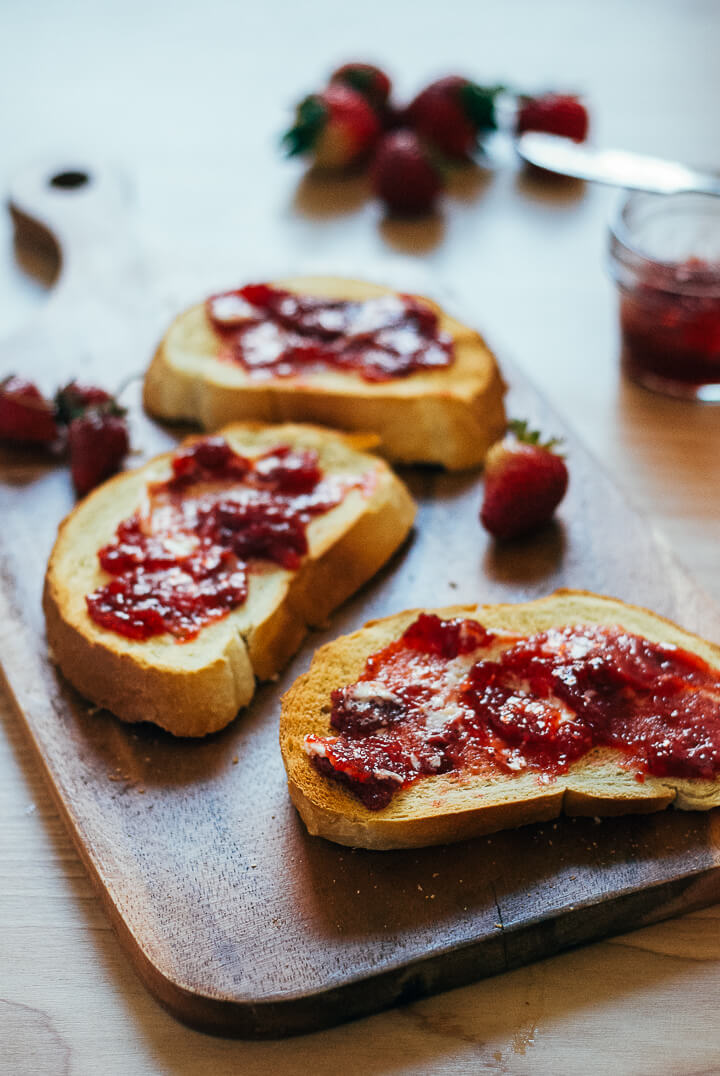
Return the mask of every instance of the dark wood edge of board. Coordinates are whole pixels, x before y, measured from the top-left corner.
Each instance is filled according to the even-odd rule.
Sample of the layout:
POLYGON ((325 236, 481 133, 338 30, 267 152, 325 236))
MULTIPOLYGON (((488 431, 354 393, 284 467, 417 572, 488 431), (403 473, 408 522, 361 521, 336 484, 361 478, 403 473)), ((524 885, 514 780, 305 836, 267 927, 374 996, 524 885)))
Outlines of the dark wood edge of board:
POLYGON ((612 903, 612 924, 607 924, 608 902, 598 899, 557 916, 541 918, 518 929, 500 927, 496 935, 373 975, 360 977, 330 990, 274 1000, 246 1002, 201 995, 164 976, 142 950, 109 899, 99 892, 114 928, 148 991, 171 1015, 190 1028, 212 1035, 242 1039, 279 1039, 321 1031, 451 989, 462 987, 578 947, 692 911, 720 900, 720 871, 707 869, 656 886, 621 894, 612 903), (678 897, 683 897, 682 908, 673 906, 678 897))
MULTIPOLYGON (((655 886, 618 894, 612 902, 612 922, 607 922, 608 901, 599 897, 554 916, 539 917, 519 928, 500 926, 497 933, 387 970, 377 975, 363 976, 332 989, 278 999, 247 1001, 204 995, 167 977, 152 961, 125 922, 102 883, 95 864, 81 840, 50 775, 43 756, 26 721, 22 720, 46 777, 53 799, 113 928, 142 982, 155 1000, 175 1018, 190 1028, 212 1035, 242 1039, 271 1040, 317 1032, 508 971, 582 945, 707 906, 720 900, 720 871, 706 868, 655 886), (682 896, 682 906, 674 904, 682 896)), ((19 718, 23 716, 1 667, 2 684, 19 718)))
MULTIPOLYGON (((278 1039, 316 1032, 499 974, 589 943, 695 910, 720 900, 720 872, 711 868, 696 870, 674 880, 617 894, 611 904, 601 896, 554 916, 539 917, 517 928, 501 925, 496 934, 481 937, 468 944, 386 970, 377 975, 359 977, 336 988, 277 999, 247 1001, 204 995, 169 978, 154 964, 128 926, 103 885, 94 862, 83 843, 45 764, 45 759, 26 721, 21 720, 50 786, 52 797, 119 941, 151 996, 167 1011, 186 1026, 211 1035, 242 1039, 278 1039), (612 909, 611 922, 607 921, 608 906, 612 909)), ((19 719, 23 715, 0 667, 2 683, 19 719)))

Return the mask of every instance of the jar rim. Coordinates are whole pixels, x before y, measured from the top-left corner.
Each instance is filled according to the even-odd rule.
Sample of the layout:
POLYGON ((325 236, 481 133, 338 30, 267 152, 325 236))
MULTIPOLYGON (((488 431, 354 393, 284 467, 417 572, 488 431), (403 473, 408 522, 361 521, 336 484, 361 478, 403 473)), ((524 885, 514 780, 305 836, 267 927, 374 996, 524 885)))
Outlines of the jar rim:
MULTIPOLYGON (((609 227, 612 239, 635 259, 658 268, 673 271, 682 266, 685 280, 707 283, 720 278, 720 254, 717 258, 709 259, 697 258, 698 266, 692 265, 693 257, 677 258, 665 258, 654 255, 635 239, 628 218, 631 212, 644 203, 655 203, 661 212, 671 209, 671 202, 677 203, 678 199, 689 197, 688 193, 670 194, 660 194, 642 191, 630 191, 616 205, 609 227)), ((704 205, 717 205, 718 218, 720 222, 720 197, 693 192, 690 196, 696 199, 702 199, 704 205)))

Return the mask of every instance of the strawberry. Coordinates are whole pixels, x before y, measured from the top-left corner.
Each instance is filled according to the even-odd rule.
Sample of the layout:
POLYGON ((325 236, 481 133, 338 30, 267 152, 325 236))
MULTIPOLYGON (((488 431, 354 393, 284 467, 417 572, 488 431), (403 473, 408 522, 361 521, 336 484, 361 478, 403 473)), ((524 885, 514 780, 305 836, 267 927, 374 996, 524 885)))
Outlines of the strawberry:
POLYGON ((363 96, 368 101, 378 114, 382 115, 388 103, 391 91, 391 82, 387 74, 375 65, 359 62, 350 62, 336 69, 330 77, 330 83, 342 83, 363 96))
POLYGON ((391 212, 408 215, 416 215, 431 212, 443 185, 441 173, 414 132, 402 129, 385 135, 381 141, 373 164, 372 179, 375 192, 391 212))
POLYGON ((71 473, 77 493, 83 495, 118 469, 129 449, 128 429, 123 413, 90 408, 85 413, 70 422, 68 433, 71 473))
POLYGON ((496 128, 495 101, 502 87, 484 87, 459 76, 448 76, 432 83, 416 96, 406 110, 406 120, 422 138, 451 158, 466 160, 476 147, 479 134, 496 128))
POLYGON ((62 421, 68 424, 68 444, 72 477, 77 492, 83 495, 118 469, 129 449, 129 436, 124 410, 108 392, 96 386, 86 385, 73 381, 59 391, 56 397, 57 412, 62 421))
POLYGON ((568 482, 568 472, 564 459, 553 451, 558 442, 554 439, 542 444, 538 432, 529 431, 526 422, 510 422, 510 428, 515 436, 496 443, 488 454, 485 466, 485 490, 480 516, 483 526, 495 537, 502 540, 517 537, 536 530, 548 521, 565 494, 568 482))
POLYGON ((58 420, 66 424, 74 418, 82 414, 90 407, 95 407, 106 404, 113 404, 113 397, 107 391, 96 386, 86 385, 73 381, 57 392, 55 399, 58 420))
POLYGON ((284 136, 282 141, 288 156, 310 153, 316 166, 329 169, 343 169, 356 164, 368 155, 377 141, 381 127, 379 118, 364 96, 341 82, 332 82, 323 92, 306 97, 297 108, 295 124, 284 136))
POLYGON ((46 399, 32 382, 18 376, 13 375, 0 382, 0 439, 15 443, 50 444, 57 439, 59 432, 53 407, 50 401, 46 399))
POLYGON ((550 92, 536 97, 527 96, 519 98, 515 124, 515 130, 518 135, 526 131, 538 131, 566 137, 582 143, 587 137, 589 125, 588 111, 577 96, 559 94, 550 92))

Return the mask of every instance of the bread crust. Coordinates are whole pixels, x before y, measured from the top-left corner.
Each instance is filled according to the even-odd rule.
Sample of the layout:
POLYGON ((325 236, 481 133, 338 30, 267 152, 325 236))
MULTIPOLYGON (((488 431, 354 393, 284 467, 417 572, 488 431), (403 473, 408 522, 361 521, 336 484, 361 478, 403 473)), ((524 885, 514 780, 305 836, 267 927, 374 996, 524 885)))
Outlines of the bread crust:
MULTIPOLYGON (((618 765, 621 753, 610 749, 594 749, 549 784, 541 783, 535 773, 501 774, 491 779, 459 774, 428 776, 396 794, 388 807, 377 811, 367 810, 351 792, 315 771, 303 749, 305 734, 334 735, 329 722, 331 690, 357 680, 369 655, 398 637, 422 610, 410 610, 370 623, 354 634, 337 639, 317 651, 309 669, 283 697, 280 742, 292 800, 310 833, 346 845, 379 850, 418 847, 462 840, 511 827, 552 819, 561 814, 595 816, 647 813, 673 806, 687 810, 706 810, 720 804, 720 781, 646 777, 642 783, 618 765)), ((673 643, 697 654, 720 670, 720 647, 688 632, 650 610, 580 590, 560 590, 545 598, 517 605, 469 605, 430 610, 443 617, 472 617, 488 627, 526 635, 553 627, 583 623, 622 627, 657 642, 673 643)))
POLYGON ((256 680, 272 679, 298 648, 309 626, 319 623, 385 563, 406 537, 414 520, 415 506, 407 490, 384 461, 364 451, 377 441, 372 435, 345 435, 308 425, 267 426, 261 423, 236 423, 220 431, 238 452, 254 455, 284 442, 317 450, 325 472, 369 475, 365 490, 352 489, 338 506, 308 524, 309 552, 296 572, 274 567, 250 575, 248 601, 224 618, 203 628, 195 639, 180 644, 168 634, 137 642, 98 626, 88 615, 84 597, 107 579, 97 563, 97 550, 113 538, 117 524, 134 512, 148 483, 168 477, 172 453, 164 453, 137 470, 117 475, 83 500, 61 524, 46 572, 43 602, 50 651, 66 677, 83 695, 128 722, 151 721, 177 736, 199 737, 223 728, 252 697, 256 680))
MULTIPOLYGON (((353 373, 334 370, 257 382, 238 365, 217 359, 220 341, 209 322, 201 303, 178 315, 161 341, 145 377, 144 402, 147 409, 161 419, 194 421, 209 431, 233 420, 258 419, 268 422, 308 421, 346 430, 373 430, 380 438, 380 451, 393 461, 408 463, 435 463, 453 471, 481 466, 489 447, 503 434, 507 422, 503 402, 505 387, 494 356, 478 332, 447 315, 433 300, 422 297, 439 315, 441 328, 454 338, 456 359, 447 370, 421 371, 390 382, 370 383, 353 373)), ((393 292, 390 288, 359 281, 306 276, 277 282, 277 286, 301 293, 346 300, 372 298, 393 292)))

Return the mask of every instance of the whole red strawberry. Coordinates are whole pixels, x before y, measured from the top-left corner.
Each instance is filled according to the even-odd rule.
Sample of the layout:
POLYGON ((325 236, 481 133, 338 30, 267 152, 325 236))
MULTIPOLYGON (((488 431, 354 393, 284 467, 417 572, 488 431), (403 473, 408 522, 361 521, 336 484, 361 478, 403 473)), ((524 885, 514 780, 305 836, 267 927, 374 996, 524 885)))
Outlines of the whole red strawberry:
POLYGON ((589 126, 589 117, 586 108, 577 96, 552 93, 548 93, 535 97, 519 97, 515 126, 516 133, 520 134, 526 131, 537 131, 566 137, 582 143, 587 137, 589 126))
POLYGON ((56 440, 59 433, 52 404, 41 393, 34 383, 18 376, 13 375, 0 382, 0 439, 17 444, 50 444, 56 440))
POLYGON ((72 381, 58 392, 56 398, 57 412, 62 421, 68 424, 68 445, 72 478, 77 492, 83 495, 100 482, 118 470, 129 449, 129 436, 124 410, 108 392, 101 388, 72 381))
POLYGON ((466 160, 477 146, 479 134, 496 128, 495 104, 502 87, 485 87, 459 76, 448 76, 430 84, 411 102, 406 111, 406 120, 420 136, 450 158, 466 160))
POLYGON ((372 177, 374 191, 391 212, 403 215, 417 215, 431 212, 444 184, 441 173, 414 131, 400 130, 385 135, 381 141, 373 164, 372 177))
POLYGON ((323 92, 306 97, 297 108, 295 123, 285 134, 282 141, 288 156, 308 153, 319 168, 340 169, 350 167, 368 156, 377 141, 381 128, 380 120, 372 107, 363 95, 340 82, 332 82, 323 92))
POLYGON ((502 540, 514 538, 534 531, 550 520, 567 489, 568 473, 564 459, 552 450, 558 443, 555 439, 541 444, 539 432, 529 431, 526 422, 510 422, 510 428, 515 435, 493 445, 488 454, 485 465, 485 490, 480 516, 483 526, 495 537, 502 540))
POLYGON ((69 426, 68 439, 72 479, 78 494, 83 495, 99 483, 117 471, 129 449, 128 427, 122 413, 112 413, 91 408, 81 416, 72 420, 69 426))
POLYGON ((378 113, 382 114, 388 102, 392 88, 390 79, 383 70, 374 65, 361 62, 351 62, 343 65, 335 70, 330 77, 330 83, 341 83, 362 95, 378 113))

